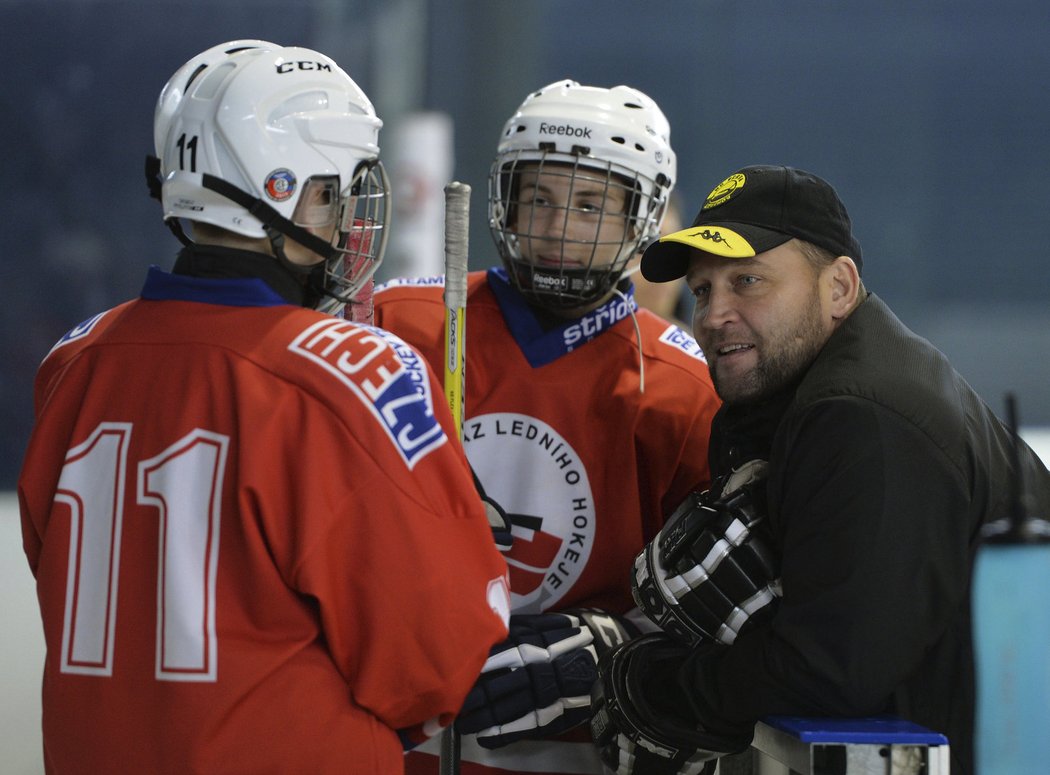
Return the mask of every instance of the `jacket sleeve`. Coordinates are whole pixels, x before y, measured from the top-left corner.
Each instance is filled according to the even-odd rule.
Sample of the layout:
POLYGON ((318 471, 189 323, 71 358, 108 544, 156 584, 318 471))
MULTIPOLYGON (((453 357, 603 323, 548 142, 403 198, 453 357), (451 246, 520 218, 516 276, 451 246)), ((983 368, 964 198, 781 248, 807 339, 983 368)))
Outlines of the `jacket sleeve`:
POLYGON ((770 477, 771 523, 780 545, 783 598, 773 622, 742 637, 718 658, 696 659, 686 670, 700 714, 736 721, 754 720, 767 714, 860 715, 883 711, 897 686, 919 666, 927 650, 942 636, 959 607, 967 604, 970 549, 966 491, 961 474, 916 426, 878 405, 858 399, 835 399, 816 404, 782 428, 773 455, 786 463, 770 477))

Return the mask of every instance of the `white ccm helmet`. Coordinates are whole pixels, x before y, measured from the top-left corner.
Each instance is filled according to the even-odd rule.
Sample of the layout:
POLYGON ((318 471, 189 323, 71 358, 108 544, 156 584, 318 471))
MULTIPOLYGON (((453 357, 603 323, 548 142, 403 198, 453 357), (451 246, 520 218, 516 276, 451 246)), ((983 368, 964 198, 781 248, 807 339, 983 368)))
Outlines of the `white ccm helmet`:
POLYGON ((657 237, 676 176, 676 156, 669 143, 670 124, 655 102, 639 90, 623 85, 607 88, 584 86, 569 79, 547 85, 528 96, 505 125, 489 178, 489 226, 512 282, 529 300, 548 308, 570 309, 600 301, 612 291, 632 256, 657 237), (579 220, 590 212, 570 201, 560 204, 560 229, 533 229, 533 216, 518 221, 517 210, 536 212, 536 207, 559 207, 558 202, 519 202, 522 172, 560 177, 569 193, 585 186, 603 186, 606 193, 619 188, 626 212, 607 212, 603 196, 599 219, 626 215, 626 225, 611 243, 602 235, 601 220, 589 231, 571 228, 570 217, 579 220), (538 249, 545 254, 542 263, 529 254, 538 249))
POLYGON ((335 313, 368 281, 381 261, 386 241, 390 208, 388 180, 379 158, 378 133, 382 124, 367 96, 331 58, 310 49, 282 46, 259 40, 239 40, 217 45, 191 59, 176 72, 160 93, 154 117, 155 158, 147 159, 147 175, 152 193, 162 201, 165 220, 185 243, 179 219, 207 223, 251 238, 269 238, 281 263, 292 272, 311 275, 315 292, 330 298, 322 308, 335 313), (325 258, 322 267, 298 267, 284 257, 283 242, 287 236, 325 258), (308 227, 328 227, 338 224, 331 243, 315 235, 308 227))

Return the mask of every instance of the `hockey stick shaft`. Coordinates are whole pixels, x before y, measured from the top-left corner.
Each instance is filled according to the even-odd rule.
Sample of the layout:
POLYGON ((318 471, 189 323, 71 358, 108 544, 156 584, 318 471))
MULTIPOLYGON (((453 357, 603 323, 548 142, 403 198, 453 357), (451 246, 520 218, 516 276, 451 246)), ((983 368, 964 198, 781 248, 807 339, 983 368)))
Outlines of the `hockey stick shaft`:
POLYGON ((468 248, 469 208, 471 189, 469 185, 453 181, 445 189, 445 287, 444 291, 445 313, 444 340, 445 344, 444 383, 446 398, 454 420, 457 434, 462 435, 465 379, 465 324, 468 248))
MULTIPOLYGON (((452 181, 445 189, 445 330, 444 387, 447 402, 453 418, 457 435, 462 436, 465 402, 465 339, 468 248, 470 185, 452 181)), ((440 756, 440 775, 460 775, 460 738, 452 725, 442 732, 440 756)))

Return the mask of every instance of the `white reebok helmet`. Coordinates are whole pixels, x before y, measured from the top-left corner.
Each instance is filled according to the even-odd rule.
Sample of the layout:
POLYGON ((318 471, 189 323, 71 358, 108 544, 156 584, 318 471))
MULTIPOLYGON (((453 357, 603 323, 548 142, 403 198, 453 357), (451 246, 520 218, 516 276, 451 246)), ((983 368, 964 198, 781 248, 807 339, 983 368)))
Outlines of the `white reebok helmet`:
POLYGON ((383 255, 389 211, 389 185, 379 157, 378 132, 382 124, 366 94, 332 59, 311 49, 281 46, 263 41, 241 40, 214 46, 183 65, 162 89, 155 112, 154 135, 157 157, 152 169, 159 176, 159 193, 166 221, 180 234, 179 219, 211 224, 248 237, 270 239, 281 262, 292 271, 310 274, 311 268, 296 267, 283 258, 283 237, 290 237, 325 258, 323 288, 315 289, 343 304, 371 277, 383 255), (330 243, 307 229, 311 227, 328 227, 339 224, 330 243))
POLYGON ((636 89, 622 85, 611 88, 587 87, 569 79, 548 85, 529 95, 505 125, 489 178, 489 226, 512 282, 531 300, 545 307, 569 309, 599 302, 611 293, 631 257, 657 237, 676 176, 676 156, 669 143, 670 127, 665 115, 651 98, 636 89), (562 180, 561 190, 570 192, 601 186, 607 194, 617 189, 616 202, 625 201, 625 210, 606 211, 604 197, 598 205, 542 200, 518 201, 523 172, 535 176, 537 172, 562 180), (540 209, 560 208, 560 229, 532 227, 539 220, 532 215, 540 209), (572 228, 570 221, 596 209, 603 211, 590 233, 572 228), (612 216, 626 216, 626 227, 610 238, 599 225, 612 216))

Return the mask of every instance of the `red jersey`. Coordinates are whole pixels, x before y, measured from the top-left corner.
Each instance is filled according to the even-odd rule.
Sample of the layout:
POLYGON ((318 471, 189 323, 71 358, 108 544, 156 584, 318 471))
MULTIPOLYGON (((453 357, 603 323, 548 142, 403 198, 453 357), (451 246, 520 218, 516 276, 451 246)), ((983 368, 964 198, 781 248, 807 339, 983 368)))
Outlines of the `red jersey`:
POLYGON ((141 297, 95 317, 65 335, 42 363, 35 386, 36 422, 18 485, 25 550, 36 580, 47 646, 43 695, 44 754, 48 772, 223 773, 394 773, 403 770, 403 752, 396 730, 439 715, 448 724, 479 672, 491 645, 506 637, 506 565, 496 549, 460 445, 449 441, 450 415, 431 371, 412 349, 388 333, 286 304, 259 280, 209 280, 171 275, 152 269, 141 297))
MULTIPOLYGON (((628 582, 633 560, 690 490, 709 485, 707 450, 711 419, 720 404, 699 347, 691 336, 645 309, 636 310, 638 333, 631 319, 633 297, 615 298, 585 316, 546 328, 507 280, 503 269, 469 273, 466 324, 464 447, 488 495, 505 509, 513 523, 514 545, 506 556, 510 571, 513 614, 591 606, 622 615, 634 607, 628 582)), ((443 278, 392 281, 376 289, 375 322, 411 343, 439 370, 444 358, 443 278)), ((602 768, 585 727, 559 739, 518 742, 492 752, 479 747, 469 735, 463 739, 463 774, 502 772, 601 773, 602 768)), ((436 773, 435 741, 408 755, 409 773, 436 773)))

